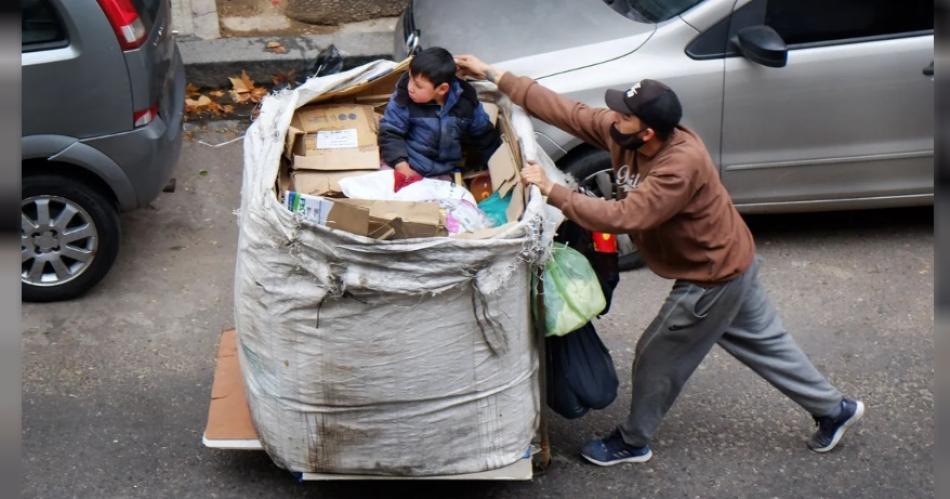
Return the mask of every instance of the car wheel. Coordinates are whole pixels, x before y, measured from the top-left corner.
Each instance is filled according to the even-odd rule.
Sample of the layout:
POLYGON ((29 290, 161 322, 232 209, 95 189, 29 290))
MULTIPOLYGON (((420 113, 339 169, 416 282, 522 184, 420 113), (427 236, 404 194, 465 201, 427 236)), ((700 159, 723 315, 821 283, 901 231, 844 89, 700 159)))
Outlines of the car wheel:
POLYGON ((21 207, 21 274, 22 296, 23 301, 41 302, 63 300, 81 295, 102 279, 110 269, 118 253, 120 232, 118 215, 115 206, 98 191, 75 179, 55 175, 41 174, 23 177, 21 207))
MULTIPOLYGON (((577 180, 579 186, 597 196, 607 198, 613 198, 614 178, 609 156, 606 151, 595 150, 585 152, 567 161, 563 169, 577 180)), ((644 263, 636 246, 627 234, 617 234, 619 257, 618 268, 622 271, 637 269, 643 267, 644 263)))

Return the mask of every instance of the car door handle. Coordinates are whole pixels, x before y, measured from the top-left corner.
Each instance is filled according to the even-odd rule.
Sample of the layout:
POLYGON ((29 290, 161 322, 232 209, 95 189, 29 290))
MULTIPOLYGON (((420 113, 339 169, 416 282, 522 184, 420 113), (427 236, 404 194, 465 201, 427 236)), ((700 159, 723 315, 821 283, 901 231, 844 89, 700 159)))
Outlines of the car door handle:
POLYGON ((923 69, 923 74, 927 76, 933 76, 934 74, 934 61, 932 61, 928 66, 923 69))

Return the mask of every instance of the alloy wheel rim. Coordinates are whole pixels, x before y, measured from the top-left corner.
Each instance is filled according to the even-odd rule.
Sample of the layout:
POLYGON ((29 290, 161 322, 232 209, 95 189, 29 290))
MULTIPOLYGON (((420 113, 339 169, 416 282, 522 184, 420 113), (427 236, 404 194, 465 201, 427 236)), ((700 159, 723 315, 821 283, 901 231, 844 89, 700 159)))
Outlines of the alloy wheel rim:
POLYGON ((88 270, 95 258, 99 241, 97 228, 90 214, 75 202, 59 196, 43 195, 26 198, 21 203, 21 281, 34 286, 48 287, 62 285, 75 279, 88 270))

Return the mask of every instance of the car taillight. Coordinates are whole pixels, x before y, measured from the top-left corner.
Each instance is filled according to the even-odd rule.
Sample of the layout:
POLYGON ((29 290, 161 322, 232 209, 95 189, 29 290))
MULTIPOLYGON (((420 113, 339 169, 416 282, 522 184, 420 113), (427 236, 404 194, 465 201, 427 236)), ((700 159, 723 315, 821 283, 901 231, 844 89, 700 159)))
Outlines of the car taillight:
POLYGON ((145 110, 138 111, 133 114, 134 127, 141 127, 147 125, 151 122, 156 118, 158 114, 158 110, 157 105, 153 105, 145 110))
POLYGON ((119 43, 123 50, 135 49, 144 43, 147 33, 143 22, 131 0, 97 0, 106 15, 117 37, 119 43))
POLYGON ((592 232, 592 237, 595 251, 601 253, 615 253, 618 251, 617 240, 616 236, 613 234, 598 232, 592 232))

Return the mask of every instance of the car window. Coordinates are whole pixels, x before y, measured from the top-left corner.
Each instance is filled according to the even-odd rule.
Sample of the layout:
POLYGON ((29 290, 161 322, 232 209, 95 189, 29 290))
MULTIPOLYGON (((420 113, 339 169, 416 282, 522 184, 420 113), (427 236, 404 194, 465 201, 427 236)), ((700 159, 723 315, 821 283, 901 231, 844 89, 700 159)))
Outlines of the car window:
POLYGON ((682 13, 703 0, 603 0, 616 11, 634 20, 642 22, 644 21, 654 23, 665 21, 682 13))
POLYGON ((55 10, 48 0, 21 0, 21 27, 22 51, 38 50, 63 45, 66 40, 65 30, 55 10))
POLYGON ((907 0, 767 0, 765 24, 775 29, 789 45, 825 42, 848 39, 896 35, 933 29, 934 1, 907 0))

